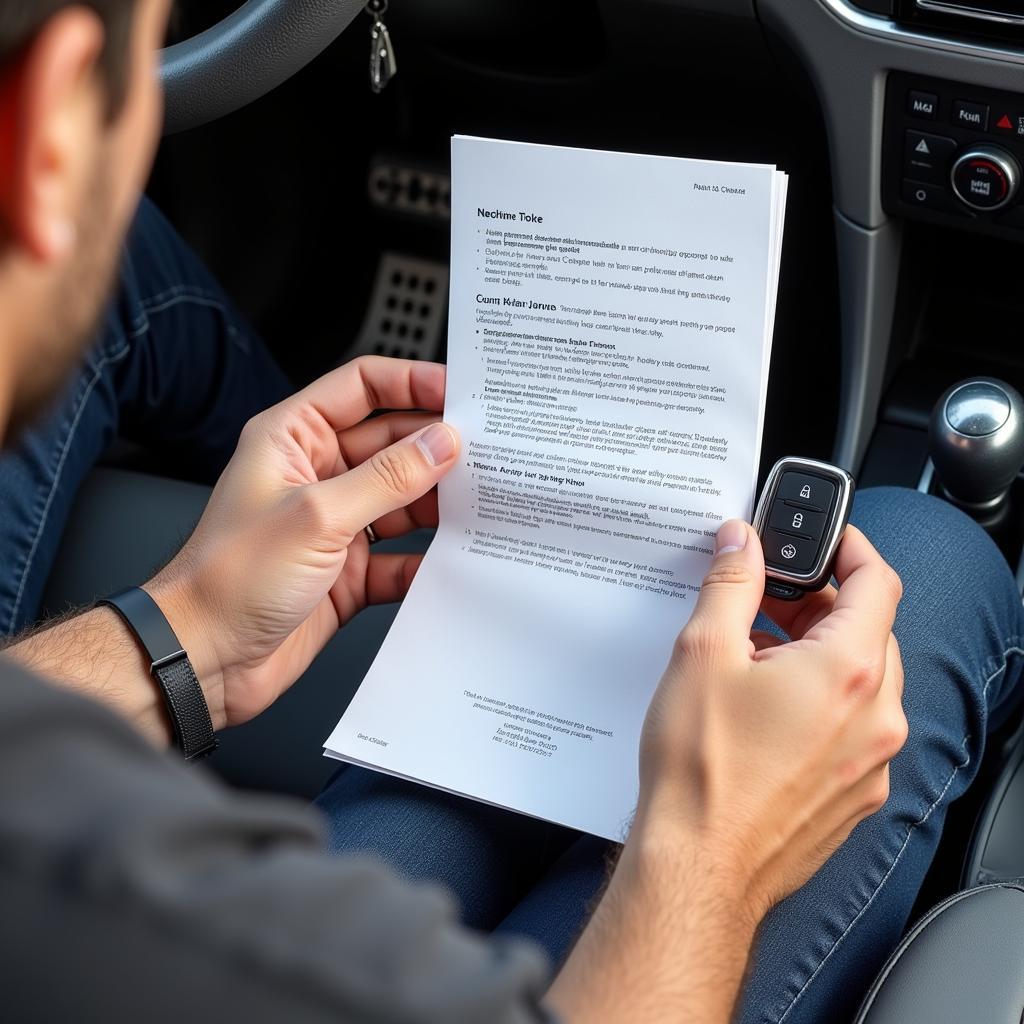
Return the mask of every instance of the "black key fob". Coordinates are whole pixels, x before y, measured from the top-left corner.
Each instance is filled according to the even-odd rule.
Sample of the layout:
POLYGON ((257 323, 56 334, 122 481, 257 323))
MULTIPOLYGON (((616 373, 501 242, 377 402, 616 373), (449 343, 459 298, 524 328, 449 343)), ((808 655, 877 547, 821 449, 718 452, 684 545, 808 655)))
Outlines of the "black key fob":
POLYGON ((806 593, 822 589, 831 579, 833 561, 847 524, 855 490, 854 479, 848 472, 834 465, 798 457, 787 457, 778 461, 769 474, 759 500, 753 522, 763 547, 766 569, 765 594, 794 601, 806 593))

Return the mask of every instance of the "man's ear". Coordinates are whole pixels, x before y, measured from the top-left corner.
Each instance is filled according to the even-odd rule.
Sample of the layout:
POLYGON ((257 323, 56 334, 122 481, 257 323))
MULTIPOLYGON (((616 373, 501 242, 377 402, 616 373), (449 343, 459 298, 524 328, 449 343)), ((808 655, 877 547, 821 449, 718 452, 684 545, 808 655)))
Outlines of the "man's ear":
POLYGON ((88 188, 95 164, 100 123, 105 113, 105 98, 97 66, 104 42, 103 24, 95 12, 85 7, 70 7, 52 17, 0 80, 0 212, 7 244, 40 263, 60 262, 72 249, 83 202, 88 201, 88 188))

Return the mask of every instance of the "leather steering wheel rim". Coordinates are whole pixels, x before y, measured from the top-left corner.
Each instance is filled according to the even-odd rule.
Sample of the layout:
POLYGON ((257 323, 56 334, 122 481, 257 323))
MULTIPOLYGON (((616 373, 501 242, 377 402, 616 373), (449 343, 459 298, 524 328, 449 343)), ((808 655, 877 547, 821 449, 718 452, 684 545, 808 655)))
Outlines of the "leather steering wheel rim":
POLYGON ((164 134, 171 134, 205 124, 243 107, 278 86, 310 62, 344 30, 365 6, 365 0, 248 0, 240 8, 209 29, 162 51, 162 77, 166 99, 164 134))

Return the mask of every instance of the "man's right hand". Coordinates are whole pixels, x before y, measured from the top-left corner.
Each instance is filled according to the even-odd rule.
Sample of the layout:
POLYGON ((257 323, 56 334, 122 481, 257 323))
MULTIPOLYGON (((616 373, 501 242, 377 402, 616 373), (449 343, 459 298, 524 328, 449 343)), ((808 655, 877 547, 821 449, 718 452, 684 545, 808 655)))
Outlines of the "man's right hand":
POLYGON ((902 590, 899 578, 856 527, 848 527, 834 567, 839 589, 829 588, 795 603, 770 601, 765 609, 792 639, 789 643, 750 631, 763 597, 764 565, 759 539, 750 525, 732 520, 720 529, 717 552, 691 619, 681 633, 646 719, 641 750, 641 797, 636 827, 684 837, 733 873, 757 916, 800 886, 823 864, 861 819, 879 809, 889 796, 889 763, 906 740, 907 724, 902 707, 903 672, 897 643, 891 631, 902 590))
POLYGON ((898 578, 857 528, 848 527, 834 569, 839 584, 794 603, 763 601, 764 609, 792 639, 788 643, 751 630, 763 598, 764 562, 757 534, 745 523, 730 520, 718 531, 717 552, 691 619, 681 633, 646 717, 640 755, 640 799, 634 824, 604 898, 548 996, 564 1020, 725 1022, 730 1019, 757 927, 767 910, 810 878, 864 817, 879 809, 889 796, 889 763, 905 742, 908 727, 901 705, 903 675, 898 646, 891 632, 902 589, 898 578))

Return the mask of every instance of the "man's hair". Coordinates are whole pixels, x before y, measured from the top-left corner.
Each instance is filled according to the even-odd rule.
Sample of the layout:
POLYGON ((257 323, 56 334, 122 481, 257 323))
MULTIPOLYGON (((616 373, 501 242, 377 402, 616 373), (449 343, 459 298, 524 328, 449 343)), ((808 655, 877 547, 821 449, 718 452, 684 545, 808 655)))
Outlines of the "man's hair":
POLYGON ((85 6, 94 10, 102 20, 105 30, 105 41, 100 63, 109 97, 109 110, 112 116, 118 111, 125 97, 129 69, 131 33, 136 0, 0 0, 0 74, 16 60, 49 19, 61 10, 71 6, 85 6))

